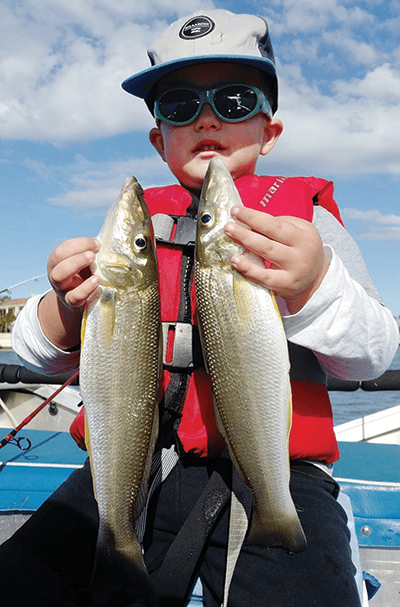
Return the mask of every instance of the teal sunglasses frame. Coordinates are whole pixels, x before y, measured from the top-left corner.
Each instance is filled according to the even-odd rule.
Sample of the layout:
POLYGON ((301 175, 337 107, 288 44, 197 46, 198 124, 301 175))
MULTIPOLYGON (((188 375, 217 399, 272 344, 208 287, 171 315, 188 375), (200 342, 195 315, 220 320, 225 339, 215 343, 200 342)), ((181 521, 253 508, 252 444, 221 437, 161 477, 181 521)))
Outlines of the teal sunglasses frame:
POLYGON ((156 118, 171 125, 180 126, 185 126, 196 120, 202 110, 203 106, 207 103, 210 105, 217 117, 226 122, 241 122, 261 112, 265 113, 270 119, 272 116, 272 111, 270 103, 263 92, 257 87, 252 85, 240 83, 234 84, 225 84, 213 89, 199 89, 192 87, 179 87, 170 89, 162 93, 155 101, 154 110, 154 114, 156 118), (256 96, 256 105, 249 113, 244 116, 237 118, 230 118, 222 115, 216 107, 214 99, 217 94, 225 89, 237 87, 236 86, 244 87, 253 91, 256 96), (199 99, 199 105, 192 117, 184 121, 178 121, 167 118, 160 112, 159 104, 165 95, 176 91, 187 91, 195 93, 199 99))

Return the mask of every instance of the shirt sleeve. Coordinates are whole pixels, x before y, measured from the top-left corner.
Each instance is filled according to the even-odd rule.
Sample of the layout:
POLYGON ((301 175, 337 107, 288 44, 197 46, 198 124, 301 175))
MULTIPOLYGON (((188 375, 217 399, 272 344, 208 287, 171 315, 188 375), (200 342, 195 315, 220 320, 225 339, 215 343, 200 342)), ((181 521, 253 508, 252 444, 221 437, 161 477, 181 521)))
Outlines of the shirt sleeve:
MULTIPOLYGON (((325 253, 330 263, 328 271, 321 285, 302 309, 296 314, 290 315, 284 303, 280 301, 283 322, 288 340, 312 350, 327 373, 340 378, 360 381, 377 377, 387 369, 397 351, 399 343, 399 332, 397 323, 392 314, 380 301, 379 295, 370 278, 358 247, 341 225, 339 235, 336 241, 337 247, 327 246, 324 231, 317 225, 324 242, 325 253), (349 271, 341 257, 345 257, 351 267, 349 271), (359 279, 351 277, 350 271, 359 279), (335 249, 340 250, 340 256, 335 249)), ((331 236, 330 241, 334 244, 335 238, 331 236)))
POLYGON ((17 318, 12 333, 12 347, 24 365, 31 370, 51 375, 61 374, 76 370, 79 366, 80 351, 76 351, 70 352, 61 350, 49 341, 43 333, 38 319, 37 308, 40 301, 44 295, 38 295, 29 299, 17 318))

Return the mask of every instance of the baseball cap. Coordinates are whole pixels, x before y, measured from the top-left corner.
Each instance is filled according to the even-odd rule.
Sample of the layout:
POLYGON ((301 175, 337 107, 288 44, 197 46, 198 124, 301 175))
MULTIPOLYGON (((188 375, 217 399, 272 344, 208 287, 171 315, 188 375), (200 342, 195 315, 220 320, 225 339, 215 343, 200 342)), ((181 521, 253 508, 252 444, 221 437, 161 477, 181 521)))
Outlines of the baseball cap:
POLYGON ((256 68, 268 76, 271 84, 273 113, 277 108, 277 82, 275 60, 267 23, 262 17, 246 14, 237 14, 221 9, 207 11, 198 11, 171 24, 154 42, 148 50, 151 67, 127 78, 121 85, 124 90, 133 95, 145 99, 151 110, 150 94, 153 87, 161 78, 179 69, 197 64, 215 62, 223 62, 238 63, 256 68))

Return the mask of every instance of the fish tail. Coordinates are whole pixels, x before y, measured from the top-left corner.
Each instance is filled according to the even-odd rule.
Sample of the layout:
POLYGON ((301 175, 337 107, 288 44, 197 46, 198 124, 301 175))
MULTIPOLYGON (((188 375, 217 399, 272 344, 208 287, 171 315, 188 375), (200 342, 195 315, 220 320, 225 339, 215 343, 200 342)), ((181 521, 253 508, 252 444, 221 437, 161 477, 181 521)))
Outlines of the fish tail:
POLYGON ((100 527, 96 550, 96 554, 91 583, 91 598, 95 607, 128 607, 132 605, 140 605, 144 607, 157 607, 158 603, 155 592, 152 586, 149 575, 145 566, 139 542, 134 538, 128 549, 121 550, 116 547, 114 537, 111 531, 106 532, 100 527))
POLYGON ((246 545, 259 545, 267 547, 282 547, 286 549, 291 553, 300 552, 306 548, 307 541, 296 511, 284 521, 277 521, 271 518, 266 523, 258 513, 256 509, 254 509, 250 528, 245 541, 246 545))

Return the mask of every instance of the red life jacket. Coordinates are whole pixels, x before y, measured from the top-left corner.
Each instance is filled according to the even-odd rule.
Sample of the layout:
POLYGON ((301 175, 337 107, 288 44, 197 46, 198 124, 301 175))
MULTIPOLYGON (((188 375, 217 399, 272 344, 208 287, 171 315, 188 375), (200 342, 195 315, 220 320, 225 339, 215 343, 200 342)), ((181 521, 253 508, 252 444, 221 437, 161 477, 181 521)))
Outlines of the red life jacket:
MULTIPOLYGON (((235 183, 244 205, 276 216, 289 215, 312 221, 314 204, 319 204, 328 210, 341 222, 339 211, 333 197, 333 183, 325 180, 312 177, 291 178, 248 175, 240 178, 235 183)), ((340 458, 334 431, 331 406, 325 383, 317 383, 296 378, 291 380, 293 411, 293 417, 289 443, 289 454, 292 459, 305 459, 324 460, 330 463, 340 458)), ((219 454, 223 445, 223 440, 217 428, 213 411, 211 382, 203 367, 195 369, 190 375, 178 435, 185 451, 192 451, 203 456, 219 454)), ((162 321, 171 323, 177 320, 180 297, 180 275, 182 248, 159 244, 157 248, 162 321)), ((185 214, 192 201, 190 193, 180 185, 146 189, 145 196, 151 215, 158 213, 181 216, 185 214)), ((169 384, 171 373, 164 369, 160 390, 160 398, 169 384)), ((197 325, 196 302, 193 288, 192 293, 192 323, 197 325)), ((71 428, 71 433, 78 442, 81 434, 78 420, 71 428)), ((173 344, 168 343, 167 359, 171 356, 173 344)))

